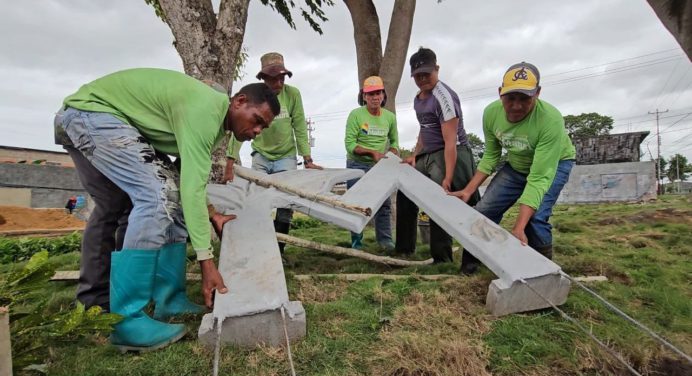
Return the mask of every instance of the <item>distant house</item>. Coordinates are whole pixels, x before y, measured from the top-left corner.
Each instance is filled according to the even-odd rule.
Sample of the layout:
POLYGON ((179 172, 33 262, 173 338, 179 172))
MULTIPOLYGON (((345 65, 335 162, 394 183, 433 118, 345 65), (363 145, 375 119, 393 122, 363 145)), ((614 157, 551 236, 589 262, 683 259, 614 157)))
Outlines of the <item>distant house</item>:
POLYGON ((576 150, 576 163, 579 165, 585 165, 628 162, 639 162, 641 158, 640 151, 640 146, 643 140, 651 133, 645 130, 644 132, 635 132, 587 137, 575 137, 573 140, 576 150))

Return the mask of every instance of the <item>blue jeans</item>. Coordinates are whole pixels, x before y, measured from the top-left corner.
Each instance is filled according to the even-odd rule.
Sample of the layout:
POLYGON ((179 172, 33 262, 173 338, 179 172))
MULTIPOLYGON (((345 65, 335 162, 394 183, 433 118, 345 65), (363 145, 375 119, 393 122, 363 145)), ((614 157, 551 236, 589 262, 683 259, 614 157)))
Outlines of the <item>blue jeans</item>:
MULTIPOLYGON (((252 153, 252 169, 264 172, 268 174, 272 174, 285 171, 297 169, 297 161, 295 156, 287 157, 273 161, 268 159, 258 152, 254 151, 252 153)), ((281 222, 290 224, 292 217, 293 211, 289 209, 279 208, 276 213, 276 222, 281 222)))
MULTIPOLYGON (((501 221, 505 212, 519 199, 525 188, 527 181, 527 176, 516 171, 507 163, 498 172, 489 185, 481 199, 474 208, 497 224, 501 221)), ((535 249, 552 246, 552 227, 549 221, 554 206, 564 186, 567 182, 572 168, 575 164, 574 160, 564 160, 559 162, 554 180, 546 193, 539 207, 530 220, 525 230, 528 241, 528 245, 535 249)))
MULTIPOLYGON (((391 201, 388 197, 374 216, 375 221, 376 237, 377 242, 381 245, 386 244, 392 244, 393 242, 391 232, 391 201)), ((351 160, 347 160, 346 166, 347 168, 363 170, 366 174, 373 166, 371 165, 351 160)), ((360 179, 353 179, 346 182, 348 190, 360 179)))
POLYGON ((179 174, 168 158, 157 153, 136 128, 107 113, 81 111, 69 107, 65 112, 62 122, 62 127, 73 143, 75 148, 87 159, 89 163, 129 196, 133 206, 128 219, 128 226, 123 242, 123 249, 156 250, 167 244, 187 241, 187 233, 180 204, 179 183, 179 174))

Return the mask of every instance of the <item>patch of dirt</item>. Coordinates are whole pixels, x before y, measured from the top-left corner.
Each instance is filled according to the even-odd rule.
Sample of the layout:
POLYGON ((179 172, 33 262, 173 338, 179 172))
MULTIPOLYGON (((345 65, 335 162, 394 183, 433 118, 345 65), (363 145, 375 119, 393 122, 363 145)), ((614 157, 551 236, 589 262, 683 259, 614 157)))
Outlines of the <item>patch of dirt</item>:
POLYGON ((615 217, 606 217, 597 222, 600 225, 620 225, 625 223, 622 219, 615 217))
POLYGON ((653 375, 680 376, 685 376, 692 375, 692 365, 679 359, 675 359, 666 357, 659 358, 661 359, 656 360, 651 373, 653 375))
POLYGON ((667 208, 665 209, 661 209, 651 212, 643 212, 624 218, 629 222, 642 223, 646 224, 656 222, 683 223, 692 224, 692 211, 688 210, 680 210, 672 208, 667 208))
POLYGON ((14 230, 49 229, 83 228, 86 223, 71 215, 64 209, 35 209, 22 207, 8 206, 0 206, 0 232, 14 230))

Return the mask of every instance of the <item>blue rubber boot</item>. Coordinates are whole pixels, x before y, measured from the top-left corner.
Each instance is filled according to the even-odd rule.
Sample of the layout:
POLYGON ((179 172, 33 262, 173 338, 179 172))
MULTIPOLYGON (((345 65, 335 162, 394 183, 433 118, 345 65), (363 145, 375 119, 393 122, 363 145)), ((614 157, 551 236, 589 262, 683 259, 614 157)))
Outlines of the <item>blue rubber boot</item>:
POLYGON ((351 236, 351 248, 360 250, 363 246, 362 244, 363 234, 361 233, 353 233, 352 231, 351 236))
POLYGON ((158 320, 164 320, 173 316, 184 314, 197 314, 205 312, 205 308, 190 301, 186 294, 186 246, 184 242, 170 244, 164 245, 159 253, 153 292, 153 297, 155 304, 154 318, 158 320))
POLYGON ((149 351, 161 348, 182 338, 186 331, 185 326, 181 324, 169 324, 152 319, 143 311, 152 298, 157 257, 158 251, 125 249, 119 252, 113 252, 111 259, 110 292, 110 307, 112 313, 116 313, 124 317, 122 321, 116 324, 110 338, 112 344, 119 348, 122 352, 131 351, 149 351))

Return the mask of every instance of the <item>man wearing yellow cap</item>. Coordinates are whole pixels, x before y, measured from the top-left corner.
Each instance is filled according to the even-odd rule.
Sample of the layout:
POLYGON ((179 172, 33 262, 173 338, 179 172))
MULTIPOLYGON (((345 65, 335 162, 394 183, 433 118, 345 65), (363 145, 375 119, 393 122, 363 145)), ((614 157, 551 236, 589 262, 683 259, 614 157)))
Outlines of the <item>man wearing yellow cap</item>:
MULTIPOLYGON (((493 171, 499 162, 503 146, 507 151, 507 163, 500 169, 492 180, 480 202, 475 206, 476 210, 498 224, 505 213, 515 202, 519 201, 519 214, 511 233, 523 243, 527 244, 547 258, 552 259, 552 235, 549 220, 554 206, 562 189, 567 182, 575 159, 575 149, 566 131, 562 115, 555 107, 540 99, 540 73, 534 65, 523 62, 511 66, 505 73, 499 92, 500 98, 486 107, 483 116, 483 128, 485 139, 485 151, 473 178, 463 190, 450 193, 466 201, 493 171)), ((470 274, 476 270, 479 261, 465 252, 462 256, 462 273, 470 274)))
MULTIPOLYGON (((347 120, 345 139, 346 150, 348 155, 346 167, 368 172, 380 159, 385 158, 385 154, 388 150, 398 155, 398 132, 395 114, 382 107, 386 102, 386 96, 382 79, 377 76, 372 76, 365 79, 358 101, 361 106, 351 111, 347 120)), ((376 241, 386 251, 394 251, 394 244, 391 234, 391 205, 388 197, 375 215, 376 241)), ((351 233, 352 248, 362 249, 362 234, 351 233)), ((347 182, 348 189, 354 185, 358 179, 354 179, 347 182)))
MULTIPOLYGON (((276 52, 268 52, 261 57, 261 71, 255 76, 272 89, 277 96, 281 107, 281 112, 264 132, 255 138, 251 144, 252 150, 252 168, 270 174, 297 169, 297 154, 303 156, 304 168, 322 169, 312 161, 301 94, 298 89, 285 83, 285 76, 292 77, 292 72, 285 68, 283 56, 276 52)), ((242 143, 232 137, 227 150, 227 162, 223 180, 229 181, 233 179, 233 165, 239 158, 239 153, 242 143)), ((276 232, 288 234, 292 215, 292 211, 288 209, 278 208, 274 223, 276 232)), ((279 247, 282 254, 286 244, 279 242, 279 247)))

